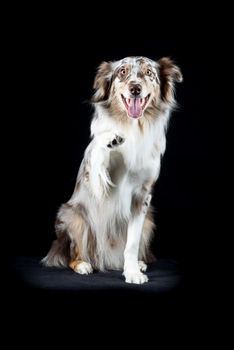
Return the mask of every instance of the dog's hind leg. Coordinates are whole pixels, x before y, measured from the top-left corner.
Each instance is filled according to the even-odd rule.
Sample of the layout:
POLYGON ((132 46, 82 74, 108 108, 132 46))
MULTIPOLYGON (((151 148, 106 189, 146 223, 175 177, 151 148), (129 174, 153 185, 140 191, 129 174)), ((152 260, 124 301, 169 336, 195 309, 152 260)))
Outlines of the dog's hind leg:
POLYGON ((87 232, 87 228, 85 225, 85 223, 82 218, 79 218, 80 223, 79 226, 79 230, 74 231, 69 233, 71 237, 72 235, 72 241, 70 247, 70 258, 69 267, 75 272, 81 274, 89 274, 93 272, 93 269, 91 263, 87 261, 90 257, 87 255, 90 253, 89 248, 91 242, 88 242, 87 232))
POLYGON ((93 272, 93 270, 91 264, 87 262, 78 259, 76 260, 71 261, 69 265, 71 269, 72 269, 76 272, 80 274, 89 274, 93 272))
POLYGON ((71 268, 76 272, 82 274, 87 274, 93 271, 91 264, 91 259, 94 261, 95 254, 96 250, 95 241, 93 237, 92 233, 86 219, 86 210, 84 206, 80 204, 74 206, 68 203, 62 205, 58 213, 55 228, 58 239, 54 242, 59 242, 61 237, 66 236, 69 243, 68 248, 66 255, 67 266, 71 268))
POLYGON ((70 248, 70 258, 69 267, 77 273, 82 274, 88 274, 94 272, 90 261, 94 259, 95 253, 95 242, 91 233, 89 226, 83 216, 76 208, 74 211, 73 218, 68 227, 68 233, 71 241, 70 248))

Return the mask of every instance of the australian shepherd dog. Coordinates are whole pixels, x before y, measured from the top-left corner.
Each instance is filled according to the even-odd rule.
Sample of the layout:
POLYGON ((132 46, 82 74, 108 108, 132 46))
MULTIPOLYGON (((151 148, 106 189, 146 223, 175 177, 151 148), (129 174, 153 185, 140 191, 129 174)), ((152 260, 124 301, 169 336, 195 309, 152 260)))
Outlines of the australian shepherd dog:
POLYGON ((160 161, 165 151, 166 143, 165 136, 171 111, 175 106, 174 92, 175 82, 182 82, 182 75, 180 69, 168 58, 163 58, 157 61, 144 57, 128 57, 121 60, 112 62, 104 62, 99 66, 94 83, 95 92, 92 99, 94 107, 94 113, 91 125, 91 140, 85 151, 83 159, 80 166, 74 191, 69 201, 61 206, 58 212, 55 226, 57 237, 47 255, 42 261, 47 266, 60 266, 69 267, 79 274, 91 274, 94 269, 102 271, 113 269, 122 270, 126 282, 140 284, 147 282, 146 263, 152 261, 154 257, 150 250, 150 244, 154 228, 154 224, 151 204, 152 190, 160 171, 160 161))

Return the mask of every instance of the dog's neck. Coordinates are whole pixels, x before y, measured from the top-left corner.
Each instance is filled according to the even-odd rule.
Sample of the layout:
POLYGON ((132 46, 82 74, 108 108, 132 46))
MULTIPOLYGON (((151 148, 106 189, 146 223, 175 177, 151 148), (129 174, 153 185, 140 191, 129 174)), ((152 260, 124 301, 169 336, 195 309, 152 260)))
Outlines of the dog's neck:
POLYGON ((110 114, 108 108, 103 107, 101 104, 96 104, 94 116, 91 125, 91 136, 93 137, 97 135, 107 131, 113 131, 118 133, 124 136, 131 135, 135 138, 137 143, 141 139, 150 139, 155 146, 158 152, 162 155, 164 154, 166 145, 166 132, 169 120, 170 114, 170 109, 164 109, 164 111, 157 111, 157 115, 153 118, 147 118, 143 115, 140 119, 131 119, 126 115, 123 121, 118 115, 114 116, 110 114))

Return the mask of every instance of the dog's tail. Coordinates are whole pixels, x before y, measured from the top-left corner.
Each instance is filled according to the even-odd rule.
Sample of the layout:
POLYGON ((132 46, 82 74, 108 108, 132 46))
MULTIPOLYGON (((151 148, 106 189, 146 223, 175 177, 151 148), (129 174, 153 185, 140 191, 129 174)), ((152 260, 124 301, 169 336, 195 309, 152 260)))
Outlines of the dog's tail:
POLYGON ((70 257, 70 240, 66 232, 61 232, 57 240, 53 241, 51 248, 48 253, 41 261, 42 264, 46 266, 53 267, 67 267, 69 263, 70 257))

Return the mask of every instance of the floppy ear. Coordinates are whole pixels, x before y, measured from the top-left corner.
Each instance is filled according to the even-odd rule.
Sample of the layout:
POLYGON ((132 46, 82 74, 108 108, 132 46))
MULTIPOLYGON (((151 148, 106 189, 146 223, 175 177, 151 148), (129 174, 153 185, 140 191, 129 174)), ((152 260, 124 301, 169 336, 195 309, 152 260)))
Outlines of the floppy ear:
POLYGON ((108 98, 111 85, 112 73, 113 72, 112 68, 112 64, 109 62, 103 62, 99 67, 95 78, 93 87, 96 91, 92 99, 93 102, 99 102, 107 100, 108 98))
POLYGON ((160 87, 162 100, 169 103, 173 104, 174 102, 174 83, 177 82, 182 82, 183 78, 180 68, 176 65, 174 63, 170 58, 166 57, 162 58, 158 61, 159 67, 160 87))

